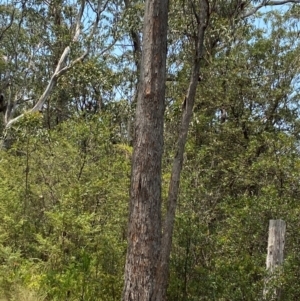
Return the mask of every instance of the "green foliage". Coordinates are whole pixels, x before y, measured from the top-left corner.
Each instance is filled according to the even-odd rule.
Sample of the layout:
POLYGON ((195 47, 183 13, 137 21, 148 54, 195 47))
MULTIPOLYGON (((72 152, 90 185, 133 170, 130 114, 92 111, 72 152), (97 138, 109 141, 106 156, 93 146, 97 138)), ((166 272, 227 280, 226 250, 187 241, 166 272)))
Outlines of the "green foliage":
MULTIPOLYGON (((269 12, 259 21, 264 25, 258 28, 249 21, 239 21, 229 16, 236 13, 234 2, 220 1, 213 7, 205 38, 205 54, 202 61, 200 82, 186 149, 173 242, 168 301, 210 300, 227 301, 261 299, 264 283, 268 219, 283 219, 287 222, 286 255, 283 272, 279 279, 283 289, 282 300, 299 300, 299 167, 299 69, 299 5, 290 6, 285 13, 269 12), (226 121, 221 123, 220 109, 226 110, 226 121)), ((100 18, 99 28, 93 40, 84 41, 89 23, 88 18, 83 25, 84 38, 75 44, 71 42, 71 59, 79 56, 90 46, 90 55, 61 77, 41 113, 25 114, 8 132, 12 144, 9 150, 0 152, 0 290, 2 300, 120 300, 126 249, 127 210, 137 76, 133 50, 130 39, 133 30, 139 35, 142 27, 143 1, 134 1, 126 10, 120 2, 108 1, 100 18)), ((48 6, 37 0, 27 7, 16 5, 12 26, 1 32, 0 71, 1 80, 0 93, 18 102, 15 115, 32 107, 43 92, 65 46, 69 44, 75 24, 77 2, 50 1, 48 6)), ((191 70, 194 62, 194 35, 197 24, 193 23, 194 14, 189 2, 178 0, 170 3, 168 43, 168 64, 164 143, 163 200, 167 198, 174 148, 191 70)), ((15 7, 0 4, 0 28, 6 28, 15 7)))
POLYGON ((129 161, 124 154, 123 148, 110 142, 109 117, 102 113, 88 121, 81 118, 75 118, 63 123, 53 131, 38 128, 34 118, 22 120, 13 148, 7 153, 3 152, 0 170, 1 176, 0 206, 1 210, 0 244, 3 249, 1 270, 0 274, 5 276, 0 282, 3 290, 21 281, 24 285, 46 292, 49 298, 60 301, 69 295, 74 299, 95 300, 95 296, 100 300, 118 300, 121 291, 124 256, 126 245, 125 237, 127 216, 129 161))
MULTIPOLYGON (((299 94, 294 82, 299 78, 299 43, 295 43, 293 31, 286 28, 285 17, 276 13, 269 20, 273 27, 266 35, 248 24, 248 37, 244 37, 245 27, 238 29, 235 33, 235 43, 225 50, 212 58, 211 64, 203 67, 202 71, 204 80, 200 84, 184 162, 171 260, 171 273, 169 291, 169 300, 261 300, 266 273, 265 265, 269 219, 282 219, 287 222, 286 259, 282 274, 274 285, 280 285, 283 291, 281 300, 297 300, 299 288, 295 288, 298 275, 295 266, 299 266, 298 245, 299 184, 299 94), (221 107, 226 111, 226 121, 222 124, 220 116, 221 107), (284 34, 284 43, 281 38, 284 34)), ((174 111, 167 109, 167 130, 172 131, 178 123, 177 103, 172 104, 174 111)), ((168 132, 168 146, 172 149, 172 135, 168 132)), ((170 159, 166 153, 165 164, 170 159)))

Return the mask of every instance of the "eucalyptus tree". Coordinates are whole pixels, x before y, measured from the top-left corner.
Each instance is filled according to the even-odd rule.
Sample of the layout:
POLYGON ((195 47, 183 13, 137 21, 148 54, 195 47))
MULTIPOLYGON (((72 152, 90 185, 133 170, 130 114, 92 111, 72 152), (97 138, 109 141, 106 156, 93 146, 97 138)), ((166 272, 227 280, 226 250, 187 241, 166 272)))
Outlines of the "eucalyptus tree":
MULTIPOLYGON (((233 3, 223 2, 209 2, 204 0, 199 2, 186 2, 181 6, 182 12, 186 17, 185 29, 182 33, 190 44, 190 78, 182 103, 182 117, 178 132, 178 138, 174 152, 175 154, 169 187, 167 207, 164 227, 161 226, 161 180, 160 175, 161 171, 160 162, 162 155, 162 147, 158 148, 163 134, 161 130, 156 131, 156 142, 154 142, 152 136, 147 134, 150 128, 153 132, 160 123, 164 117, 161 113, 160 105, 156 107, 159 119, 153 119, 153 104, 143 105, 148 99, 147 93, 143 96, 143 90, 139 86, 138 103, 136 121, 135 153, 140 155, 133 157, 129 227, 127 261, 125 269, 125 284, 123 296, 123 300, 164 300, 166 296, 166 290, 168 282, 168 266, 171 247, 176 205, 179 190, 180 176, 183 164, 185 144, 194 106, 198 82, 202 80, 199 69, 211 58, 217 57, 216 51, 227 56, 230 52, 230 46, 226 42, 225 32, 229 37, 234 37, 234 33, 238 26, 242 25, 243 20, 251 16, 264 6, 281 5, 285 3, 299 1, 273 1, 256 3, 237 1, 233 3), (139 126, 142 118, 150 122, 144 130, 139 126), (144 291, 139 291, 141 283, 146 286, 144 291), (134 270, 134 263, 138 266, 134 270)), ((146 3, 143 38, 140 85, 143 86, 145 79, 152 83, 148 78, 151 69, 145 63, 148 47, 152 46, 153 40, 147 37, 149 33, 157 33, 148 25, 152 22, 148 20, 149 8, 146 3)), ((161 23, 161 15, 157 13, 157 29, 161 23)), ((160 84, 153 91, 153 96, 160 92, 160 84)), ((156 59, 158 71, 161 61, 156 59)), ((222 108, 223 116, 225 122, 225 108, 222 108)), ((166 37, 161 36, 163 45, 166 37)), ((152 52, 147 54, 151 58, 152 52)), ((158 37, 151 36, 154 40, 158 37)))
POLYGON ((153 0, 145 2, 145 9, 141 66, 139 88, 138 93, 135 126, 135 136, 131 182, 130 218, 128 232, 128 247, 125 270, 125 282, 122 300, 155 300, 157 275, 156 264, 159 259, 161 239, 161 165, 163 150, 164 99, 165 95, 166 54, 167 38, 167 21, 168 1, 153 0))
MULTIPOLYGON (((85 107, 97 105, 100 100, 101 88, 93 83, 89 87, 89 97, 84 93, 84 99, 77 96, 71 89, 74 85, 74 77, 70 79, 66 78, 67 74, 73 67, 89 61, 92 69, 100 63, 89 59, 92 52, 94 57, 101 57, 112 48, 117 39, 116 28, 118 24, 118 17, 121 11, 116 9, 116 3, 105 1, 65 1, 47 1, 43 2, 29 1, 17 2, 14 8, 10 26, 3 32, 1 42, 3 59, 3 76, 8 84, 2 87, 2 91, 7 109, 4 113, 4 126, 8 129, 26 113, 42 111, 51 119, 64 120, 68 115, 68 111, 76 102, 78 107, 85 107), (52 112, 56 117, 49 116, 52 112), (113 18, 109 20, 108 15, 113 18), (84 104, 88 100, 89 104, 84 104)), ((83 74, 84 69, 79 74, 83 80, 82 87, 93 81, 83 74)), ((5 6, 4 18, 8 19, 11 14, 10 5, 5 6)), ((99 64, 98 69, 103 69, 99 64)))
MULTIPOLYGON (((199 87, 186 152, 179 198, 180 203, 174 236, 174 247, 171 262, 171 272, 169 300, 183 300, 192 295, 203 296, 203 300, 210 300, 214 298, 225 298, 239 301, 242 295, 255 300, 261 295, 265 262, 265 245, 266 227, 269 218, 282 218, 289 221, 290 227, 294 229, 294 216, 292 212, 297 212, 297 196, 299 192, 294 186, 298 179, 295 169, 298 164, 299 118, 299 91, 296 84, 299 80, 299 43, 297 39, 297 18, 293 7, 287 13, 269 12, 266 16, 266 23, 264 29, 249 24, 236 30, 230 49, 230 53, 219 53, 210 65, 202 69, 202 75, 205 79, 199 87), (226 122, 222 123, 220 110, 223 105, 227 110, 226 122), (267 113, 274 109, 271 116, 267 113)), ((294 233, 289 237, 291 244, 287 251, 289 255, 295 254, 294 241, 299 234, 294 233)))

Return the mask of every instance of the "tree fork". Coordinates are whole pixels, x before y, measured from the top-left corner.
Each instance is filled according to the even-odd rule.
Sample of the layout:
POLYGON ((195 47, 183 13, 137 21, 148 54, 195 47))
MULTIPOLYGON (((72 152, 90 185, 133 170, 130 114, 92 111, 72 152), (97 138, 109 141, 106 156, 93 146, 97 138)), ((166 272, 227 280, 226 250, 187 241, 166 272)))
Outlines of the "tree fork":
POLYGON ((191 120, 200 72, 200 65, 204 50, 204 35, 208 23, 209 13, 209 6, 207 0, 201 0, 199 14, 193 4, 193 10, 198 26, 194 41, 195 45, 194 65, 191 74, 188 90, 185 99, 182 116, 174 159, 169 187, 167 209, 163 231, 162 244, 159 262, 157 270, 157 283, 154 300, 165 300, 169 277, 169 261, 171 250, 176 207, 179 190, 180 178, 183 162, 184 151, 188 133, 189 125, 191 120))

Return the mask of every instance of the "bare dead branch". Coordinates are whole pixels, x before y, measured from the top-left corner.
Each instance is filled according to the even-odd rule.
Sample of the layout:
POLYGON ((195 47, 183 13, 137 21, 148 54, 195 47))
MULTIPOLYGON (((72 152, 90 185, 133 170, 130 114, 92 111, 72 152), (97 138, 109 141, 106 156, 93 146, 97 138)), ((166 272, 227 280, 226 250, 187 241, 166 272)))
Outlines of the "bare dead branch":
POLYGON ((0 41, 3 37, 3 36, 8 29, 12 26, 14 20, 15 8, 14 9, 10 18, 10 21, 8 25, 1 31, 0 36, 0 41))
POLYGON ((291 0, 273 1, 269 1, 265 0, 260 3, 260 4, 255 7, 254 7, 250 10, 244 13, 241 17, 243 19, 244 19, 254 14, 263 7, 270 6, 277 6, 285 4, 292 3, 299 4, 300 2, 300 0, 291 0))

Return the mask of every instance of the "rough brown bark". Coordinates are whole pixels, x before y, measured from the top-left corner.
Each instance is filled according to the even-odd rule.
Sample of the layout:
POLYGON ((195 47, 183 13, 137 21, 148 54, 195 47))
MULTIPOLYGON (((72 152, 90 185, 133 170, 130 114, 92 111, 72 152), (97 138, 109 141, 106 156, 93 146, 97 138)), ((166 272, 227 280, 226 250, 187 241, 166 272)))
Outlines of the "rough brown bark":
POLYGON ((153 300, 153 296, 157 262, 159 257, 161 244, 161 163, 163 151, 163 130, 165 87, 167 28, 167 16, 168 0, 146 0, 143 35, 143 46, 139 87, 136 114, 134 148, 132 167, 130 197, 130 211, 128 233, 128 246, 125 270, 125 279, 122 300, 138 300, 142 301, 153 300))

